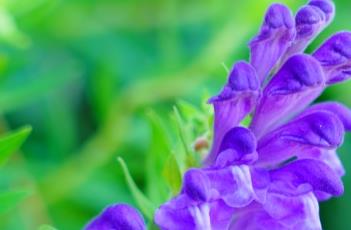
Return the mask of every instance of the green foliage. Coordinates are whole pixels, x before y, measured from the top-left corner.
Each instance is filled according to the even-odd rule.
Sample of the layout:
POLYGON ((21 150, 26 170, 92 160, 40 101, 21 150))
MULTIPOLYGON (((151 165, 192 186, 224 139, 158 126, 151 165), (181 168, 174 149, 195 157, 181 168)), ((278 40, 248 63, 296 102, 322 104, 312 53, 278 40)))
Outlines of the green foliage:
POLYGON ((137 186, 129 172, 129 171, 125 163, 122 158, 118 158, 118 160, 121 166, 125 176, 129 189, 131 192, 133 197, 137 203, 138 207, 149 220, 153 220, 153 214, 156 207, 142 192, 137 186))
POLYGON ((17 131, 12 132, 4 136, 0 137, 0 166, 4 165, 8 159, 11 155, 12 154, 19 149, 19 148, 27 138, 30 133, 32 129, 31 127, 24 127, 17 131))
POLYGON ((12 191, 0 192, 0 214, 2 214, 8 211, 13 208, 26 198, 26 197, 31 194, 28 191, 24 190, 22 191, 12 191))

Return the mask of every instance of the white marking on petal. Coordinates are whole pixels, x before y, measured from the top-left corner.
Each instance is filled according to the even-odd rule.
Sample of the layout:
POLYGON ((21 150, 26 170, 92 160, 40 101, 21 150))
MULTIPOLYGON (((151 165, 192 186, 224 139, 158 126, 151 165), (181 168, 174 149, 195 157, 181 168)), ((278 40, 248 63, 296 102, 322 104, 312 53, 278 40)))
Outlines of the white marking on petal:
POLYGON ((322 229, 320 220, 319 215, 319 207, 317 199, 311 191, 310 193, 305 196, 304 197, 304 205, 305 213, 307 214, 306 225, 311 229, 322 229))
POLYGON ((195 206, 189 207, 189 211, 193 218, 196 226, 196 230, 211 230, 210 211, 210 209, 209 204, 205 203, 198 206, 195 206))
POLYGON ((231 203, 231 205, 238 207, 246 206, 248 204, 255 198, 255 195, 254 190, 252 184, 251 176, 249 168, 250 167, 246 165, 242 165, 240 166, 234 166, 231 168, 232 174, 237 184, 237 189, 233 195, 229 197, 228 197, 227 201, 231 203))

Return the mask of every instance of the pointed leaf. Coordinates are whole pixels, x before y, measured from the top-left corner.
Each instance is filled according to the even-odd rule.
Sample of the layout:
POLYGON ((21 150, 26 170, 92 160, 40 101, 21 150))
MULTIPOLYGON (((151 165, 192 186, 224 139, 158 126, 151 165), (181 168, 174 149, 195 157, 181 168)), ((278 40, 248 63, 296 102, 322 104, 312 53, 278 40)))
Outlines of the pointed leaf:
POLYGON ((8 134, 0 138, 0 166, 2 166, 8 159, 11 155, 13 153, 19 149, 30 133, 32 129, 32 128, 28 126, 23 128, 19 130, 8 134))
POLYGON ((137 186, 132 177, 128 169, 126 164, 122 158, 118 157, 117 159, 119 162, 121 166, 127 182, 129 189, 139 208, 148 219, 151 220, 153 219, 153 215, 154 211, 156 208, 154 204, 149 200, 137 186))

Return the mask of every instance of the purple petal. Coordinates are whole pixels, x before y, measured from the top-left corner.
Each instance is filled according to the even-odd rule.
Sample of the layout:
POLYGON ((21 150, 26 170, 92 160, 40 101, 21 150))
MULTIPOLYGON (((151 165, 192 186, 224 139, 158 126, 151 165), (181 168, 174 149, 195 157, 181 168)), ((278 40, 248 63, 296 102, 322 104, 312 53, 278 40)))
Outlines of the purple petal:
POLYGON ((338 196, 342 194, 344 190, 342 181, 339 176, 335 173, 333 169, 323 162, 318 160, 310 159, 301 159, 288 164, 281 168, 274 170, 270 172, 271 179, 273 184, 275 180, 276 181, 281 181, 287 184, 292 184, 288 187, 293 187, 297 188, 302 185, 309 184, 313 190, 326 193, 334 196, 338 196))
POLYGON ((104 209, 103 212, 93 219, 85 228, 87 230, 108 230, 112 229, 117 230, 146 230, 146 227, 143 218, 139 212, 130 206, 123 204, 115 204, 117 205, 112 205, 104 209))
POLYGON ((282 194, 276 193, 268 193, 266 202, 263 206, 264 210, 274 219, 276 220, 284 226, 286 227, 282 229, 322 229, 321 224, 319 218, 319 208, 318 201, 312 192, 305 194, 297 196, 287 196, 282 194))
POLYGON ((235 208, 243 207, 247 205, 253 201, 256 197, 251 178, 250 168, 246 165, 241 165, 239 166, 233 166, 218 170, 207 170, 206 174, 210 179, 211 183, 211 187, 217 195, 216 199, 220 199, 224 201, 228 206, 235 208))
POLYGON ((333 17, 334 13, 334 5, 331 1, 325 0, 320 1, 312 1, 307 5, 302 7, 297 13, 295 18, 296 28, 296 37, 293 43, 289 48, 285 56, 286 58, 296 53, 299 53, 305 50, 305 49, 309 44, 331 21, 333 17))
POLYGON ((266 78, 271 70, 279 61, 279 60, 286 51, 291 44, 295 36, 295 29, 294 20, 290 9, 285 6, 281 4, 272 4, 268 10, 267 10, 263 24, 259 33, 250 43, 251 54, 251 58, 250 62, 255 68, 261 82, 266 78))
POLYGON ((330 38, 319 48, 314 52, 313 56, 321 63, 325 73, 326 79, 327 84, 332 84, 344 81, 350 78, 351 74, 351 32, 339 32, 330 38))
POLYGON ((301 114, 297 117, 301 117, 313 112, 318 111, 327 111, 333 113, 338 116, 338 117, 341 121, 343 124, 346 131, 351 131, 351 110, 342 104, 337 102, 322 102, 324 103, 319 103, 314 105, 307 109, 301 114))
POLYGON ((264 134, 278 126, 282 123, 287 120, 295 114, 299 112, 319 96, 325 86, 324 81, 324 75, 320 64, 312 57, 308 55, 300 54, 290 57, 278 72, 268 84, 265 89, 257 107, 250 127, 258 138, 262 137, 264 134))
POLYGON ((181 229, 187 230, 196 229, 196 225, 195 218, 191 214, 189 209, 186 195, 181 195, 160 206, 159 209, 156 210, 154 220, 157 225, 162 229, 169 229, 173 228, 176 230, 183 230, 181 229))
POLYGON ((323 11, 326 17, 327 22, 329 22, 329 23, 333 20, 335 13, 335 8, 334 4, 332 0, 311 0, 309 3, 309 5, 317 7, 323 11))
POLYGON ((226 228, 230 222, 234 209, 226 205, 223 201, 219 200, 211 202, 195 204, 190 203, 184 196, 185 195, 180 195, 163 205, 156 211, 155 216, 155 223, 162 229, 186 230, 201 229, 210 229, 217 230, 226 229, 226 228))
POLYGON ((219 145, 220 145, 225 134, 232 128, 238 125, 242 119, 252 111, 256 103, 256 101, 259 95, 259 82, 255 71, 250 64, 243 62, 238 62, 234 67, 230 75, 227 83, 219 95, 210 99, 209 102, 213 104, 215 113, 214 122, 214 139, 210 153, 206 161, 207 165, 213 163, 217 157, 219 145))
POLYGON ((219 154, 216 160, 215 166, 219 168, 228 167, 226 166, 237 164, 250 163, 254 162, 257 158, 256 145, 256 139, 252 132, 248 129, 241 127, 235 127, 226 133, 221 144, 218 152, 219 154))
POLYGON ((210 183, 208 178, 207 177, 201 170, 197 169, 190 169, 185 173, 184 178, 184 182, 183 190, 189 197, 195 201, 202 201, 204 202, 208 201, 210 194, 210 183))
POLYGON ((285 230, 286 228, 285 226, 278 221, 269 216, 267 212, 260 210, 261 211, 253 212, 248 212, 241 215, 233 219, 232 224, 231 224, 229 229, 232 230, 285 230))
POLYGON ((335 149, 343 143, 344 130, 343 125, 337 116, 329 112, 323 111, 316 111, 298 119, 294 120, 263 137, 258 144, 258 151, 259 155, 258 164, 264 165, 268 164, 271 165, 278 164, 295 156, 304 158, 307 154, 315 148, 326 149, 335 149))
POLYGON ((318 159, 322 161, 327 164, 330 168, 332 168, 335 173, 340 177, 345 175, 345 170, 343 165, 340 159, 337 154, 336 150, 325 150, 320 152, 322 153, 320 154, 318 159))

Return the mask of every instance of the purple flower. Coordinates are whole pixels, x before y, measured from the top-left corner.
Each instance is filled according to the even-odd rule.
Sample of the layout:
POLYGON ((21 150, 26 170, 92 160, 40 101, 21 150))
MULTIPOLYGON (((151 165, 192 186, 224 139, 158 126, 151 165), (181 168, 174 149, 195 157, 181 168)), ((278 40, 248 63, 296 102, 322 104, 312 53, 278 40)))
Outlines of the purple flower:
POLYGON ((123 204, 115 204, 117 205, 112 205, 104 209, 103 212, 93 219, 85 228, 87 230, 146 230, 145 224, 143 218, 139 212, 130 206, 123 204))
POLYGON ((327 86, 346 80, 351 77, 351 32, 340 32, 330 38, 311 55, 302 54, 307 45, 330 23, 334 16, 334 4, 328 0, 312 0, 300 9, 293 20, 290 10, 282 4, 274 4, 268 9, 260 33, 250 42, 251 54, 250 64, 242 61, 234 65, 226 84, 220 93, 209 100, 214 108, 214 137, 212 147, 203 168, 190 170, 185 174, 181 193, 162 206, 156 211, 155 222, 162 229, 253 229, 321 229, 318 202, 342 194, 344 190, 341 177, 344 173, 344 169, 336 151, 343 142, 345 131, 351 131, 351 111, 343 105, 333 102, 310 105, 323 91, 327 86), (248 115, 252 115, 252 120, 248 128, 240 127, 240 122, 248 115))
MULTIPOLYGON (((345 172, 336 150, 343 144, 345 131, 351 131, 351 110, 337 102, 328 102, 311 105, 327 86, 347 80, 351 77, 351 32, 340 32, 332 36, 311 55, 303 54, 304 50, 315 37, 331 22, 334 16, 334 3, 329 0, 311 0, 296 13, 295 20, 289 8, 280 4, 273 4, 268 10, 258 35, 253 38, 249 45, 251 52, 250 63, 243 61, 237 62, 230 73, 227 82, 219 94, 209 100, 214 109, 214 131, 212 147, 202 167, 189 169, 184 176, 181 190, 178 195, 159 207, 155 213, 154 221, 161 229, 168 230, 263 230, 300 229, 311 230, 322 229, 319 216, 319 202, 343 194, 344 190, 341 178, 345 172), (247 115, 252 117, 251 123, 246 127, 242 127, 240 123, 247 115)), ((107 209, 88 225, 87 229, 121 229, 145 229, 142 217, 133 209, 124 205, 117 205, 107 209)))

